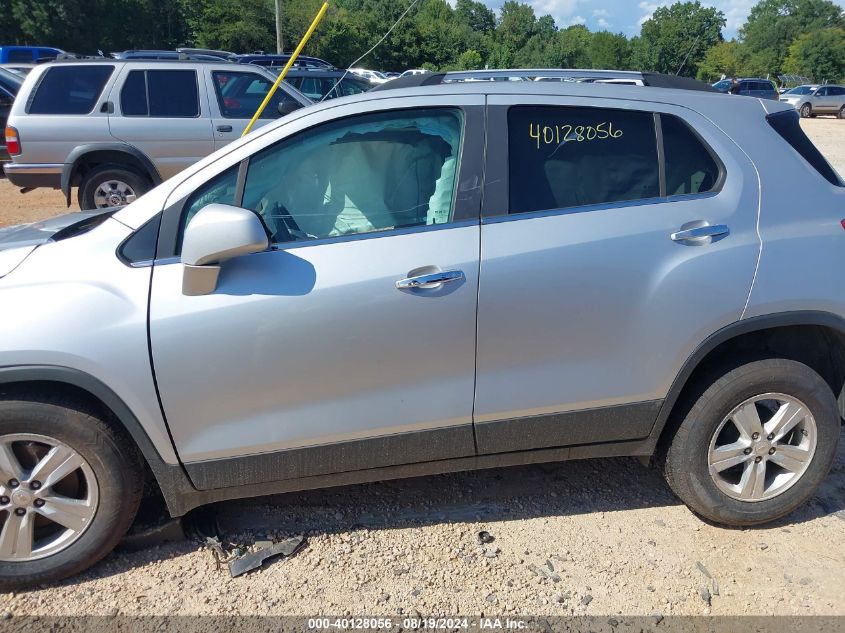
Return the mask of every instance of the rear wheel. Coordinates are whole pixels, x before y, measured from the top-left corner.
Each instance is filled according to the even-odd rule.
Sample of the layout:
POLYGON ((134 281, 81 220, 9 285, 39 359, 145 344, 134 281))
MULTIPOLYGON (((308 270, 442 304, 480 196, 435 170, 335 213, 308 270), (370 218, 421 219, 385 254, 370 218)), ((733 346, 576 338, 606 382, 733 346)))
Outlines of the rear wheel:
POLYGON ((838 112, 837 117, 840 119, 845 119, 845 105, 843 105, 838 112))
POLYGON ((129 204, 152 188, 150 183, 146 178, 132 170, 116 165, 104 165, 93 169, 86 174, 79 185, 78 196, 78 202, 81 210, 96 209, 101 209, 124 206, 129 204))
POLYGON ((22 401, 2 401, 0 405, 0 591, 56 581, 84 570, 110 552, 132 523, 144 488, 138 450, 124 435, 95 415, 73 405, 22 401))
POLYGON ((672 490, 696 513, 717 523, 736 526, 764 523, 788 514, 808 499, 827 474, 834 458, 840 433, 840 420, 835 398, 829 386, 818 374, 804 364, 784 359, 767 359, 746 364, 730 371, 711 384, 698 387, 700 394, 684 416, 665 453, 664 474, 672 490))
POLYGON ((806 103, 801 106, 800 111, 800 116, 803 118, 809 118, 812 113, 812 109, 810 104, 806 103))

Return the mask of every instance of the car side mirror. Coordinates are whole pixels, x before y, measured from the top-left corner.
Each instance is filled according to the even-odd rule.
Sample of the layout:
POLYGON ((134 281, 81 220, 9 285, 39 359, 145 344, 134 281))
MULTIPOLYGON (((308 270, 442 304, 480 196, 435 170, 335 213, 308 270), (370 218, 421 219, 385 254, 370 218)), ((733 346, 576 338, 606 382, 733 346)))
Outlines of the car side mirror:
POLYGON ((278 104, 278 111, 281 116, 284 116, 293 112, 303 107, 298 103, 294 101, 289 99, 285 99, 278 104))
POLYGON ((258 215, 250 210, 223 204, 210 204, 199 211, 190 221, 184 230, 181 258, 183 269, 182 294, 189 296, 194 296, 210 294, 216 289, 221 264, 227 260, 245 255, 264 251, 269 248, 269 240, 264 224, 258 215))

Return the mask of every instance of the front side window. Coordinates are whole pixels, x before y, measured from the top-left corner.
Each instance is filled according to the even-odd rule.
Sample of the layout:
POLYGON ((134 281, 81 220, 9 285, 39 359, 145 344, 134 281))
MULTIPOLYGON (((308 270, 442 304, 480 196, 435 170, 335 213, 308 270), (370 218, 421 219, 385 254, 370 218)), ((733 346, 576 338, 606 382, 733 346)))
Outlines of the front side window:
MULTIPOLYGON (((216 95, 222 116, 226 118, 243 119, 251 119, 273 84, 273 81, 257 73, 240 71, 216 71, 212 73, 216 95)), ((290 102, 300 104, 280 87, 274 94, 272 99, 261 115, 261 119, 274 119, 279 117, 279 104, 290 102)))
POLYGON ((275 243, 284 243, 451 222, 463 123, 460 110, 438 109, 382 113, 352 117, 323 125, 296 135, 250 157, 241 206, 254 210, 262 217, 275 243))
POLYGON ((121 109, 124 116, 146 116, 166 118, 194 118, 199 116, 200 110, 196 72, 192 70, 133 70, 128 75, 121 92, 121 109))
POLYGON ((658 197, 660 193, 658 160, 654 118, 651 113, 623 110, 577 107, 537 106, 511 107, 508 113, 510 213, 530 212, 636 200, 658 197))
POLYGON ((42 77, 32 97, 27 109, 28 114, 88 114, 94 109, 98 98, 114 69, 112 65, 98 64, 82 65, 54 66, 48 69, 42 77))

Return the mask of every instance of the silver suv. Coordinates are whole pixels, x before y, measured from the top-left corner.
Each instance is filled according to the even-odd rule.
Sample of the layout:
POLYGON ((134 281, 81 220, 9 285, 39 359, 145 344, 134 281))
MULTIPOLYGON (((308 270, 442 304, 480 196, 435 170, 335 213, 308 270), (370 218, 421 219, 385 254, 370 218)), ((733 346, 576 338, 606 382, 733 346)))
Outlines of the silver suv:
MULTIPOLYGON (((276 78, 263 68, 224 62, 136 60, 107 60, 56 62, 35 68, 27 77, 12 108, 6 130, 7 145, 15 148, 4 171, 11 182, 23 188, 46 187, 61 188, 70 202, 71 187, 78 187, 78 203, 83 210, 125 205, 168 178, 239 137, 276 78)), ((305 96, 284 83, 262 116, 261 125, 311 103, 305 96)))
POLYGON ((801 85, 790 90, 780 96, 780 100, 787 103, 799 111, 801 116, 805 118, 823 114, 834 114, 841 119, 845 118, 845 86, 833 85, 801 85))
POLYGON ((83 570, 108 553, 134 519, 148 473, 175 517, 205 503, 248 496, 469 469, 605 456, 652 457, 677 495, 696 513, 719 524, 743 526, 786 516, 811 496, 831 467, 840 435, 845 371, 845 282, 834 271, 845 269, 844 183, 800 130, 798 113, 783 103, 746 98, 725 109, 722 94, 681 89, 560 82, 479 82, 438 84, 431 74, 394 82, 432 82, 415 88, 379 89, 300 110, 210 155, 118 212, 85 213, 4 231, 0 254, 0 558, 0 590, 55 580, 83 570))

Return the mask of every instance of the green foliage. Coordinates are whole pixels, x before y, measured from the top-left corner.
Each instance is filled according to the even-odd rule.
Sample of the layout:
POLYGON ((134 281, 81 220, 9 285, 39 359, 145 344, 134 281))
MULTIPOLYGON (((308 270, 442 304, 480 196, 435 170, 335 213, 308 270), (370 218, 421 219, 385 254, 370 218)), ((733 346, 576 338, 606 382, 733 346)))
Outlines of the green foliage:
POLYGON ((700 64, 704 59, 708 50, 722 39, 721 31, 726 22, 724 14, 712 7, 704 7, 697 0, 693 2, 678 2, 668 7, 658 7, 652 17, 642 25, 641 33, 633 52, 633 65, 642 70, 689 76, 694 77, 700 64))
POLYGON ((601 69, 617 69, 622 70, 630 68, 632 48, 628 39, 622 34, 615 34, 605 31, 600 31, 591 36, 587 50, 591 67, 601 69))
POLYGON ((837 82, 845 78, 845 30, 838 28, 826 28, 800 35, 790 46, 784 65, 785 72, 808 76, 819 82, 837 82))

